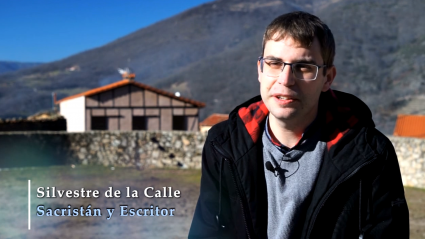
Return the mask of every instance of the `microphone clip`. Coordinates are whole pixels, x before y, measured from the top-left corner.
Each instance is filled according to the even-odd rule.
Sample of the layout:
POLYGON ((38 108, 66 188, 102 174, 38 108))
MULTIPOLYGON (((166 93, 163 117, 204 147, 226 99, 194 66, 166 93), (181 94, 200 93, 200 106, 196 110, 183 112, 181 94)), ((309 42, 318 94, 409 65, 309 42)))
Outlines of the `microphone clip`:
POLYGON ((272 163, 269 161, 268 160, 265 164, 266 169, 270 171, 274 174, 275 177, 278 177, 279 175, 279 173, 275 167, 273 167, 272 163))

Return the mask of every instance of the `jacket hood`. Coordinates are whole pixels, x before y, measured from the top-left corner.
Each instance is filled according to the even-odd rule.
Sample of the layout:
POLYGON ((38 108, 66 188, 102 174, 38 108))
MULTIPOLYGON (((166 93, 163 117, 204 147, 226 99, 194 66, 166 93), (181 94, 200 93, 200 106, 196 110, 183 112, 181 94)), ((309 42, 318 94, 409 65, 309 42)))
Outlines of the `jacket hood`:
MULTIPOLYGON (((319 100, 319 115, 324 118, 324 125, 322 126, 324 130, 323 140, 327 143, 328 150, 334 145, 351 129, 362 126, 375 127, 375 125, 372 119, 372 113, 366 104, 354 95, 330 89, 326 92, 322 93, 319 100)), ((259 95, 238 106, 230 113, 229 119, 239 118, 242 120, 232 125, 239 127, 243 127, 250 136, 252 143, 256 143, 261 137, 264 126, 264 121, 269 112, 269 111, 259 95)))

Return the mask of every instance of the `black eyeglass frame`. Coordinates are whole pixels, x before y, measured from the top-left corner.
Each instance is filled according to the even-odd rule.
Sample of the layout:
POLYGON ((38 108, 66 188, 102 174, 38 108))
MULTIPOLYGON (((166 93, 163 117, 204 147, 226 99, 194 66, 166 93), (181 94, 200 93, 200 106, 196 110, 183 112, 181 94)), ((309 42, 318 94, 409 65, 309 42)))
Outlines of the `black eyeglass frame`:
MULTIPOLYGON (((288 63, 278 60, 273 60, 275 61, 283 63, 283 68, 282 66, 281 73, 287 64, 288 65, 289 65, 293 74, 293 75, 296 79, 303 80, 307 80, 312 81, 317 79, 318 73, 320 68, 325 68, 328 66, 326 65, 318 65, 310 63, 294 62, 296 63, 288 63), (302 64, 316 66, 317 68, 316 75, 314 79, 300 79, 296 77, 294 71, 292 67, 292 65, 296 65, 297 64, 302 64)), ((263 70, 264 60, 271 60, 273 59, 269 59, 262 57, 264 56, 259 56, 258 59, 258 61, 260 61, 261 72, 263 73, 263 70)))

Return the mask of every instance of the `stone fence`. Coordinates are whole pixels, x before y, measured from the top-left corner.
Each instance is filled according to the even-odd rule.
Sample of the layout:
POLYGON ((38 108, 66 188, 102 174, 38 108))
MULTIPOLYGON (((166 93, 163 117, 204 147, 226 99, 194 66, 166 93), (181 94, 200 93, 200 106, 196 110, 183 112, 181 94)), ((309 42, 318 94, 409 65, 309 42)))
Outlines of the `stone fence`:
POLYGON ((410 186, 414 187, 425 188, 425 139, 389 136, 389 138, 392 142, 396 151, 398 158, 403 181, 404 186, 410 186))
POLYGON ((111 165, 145 167, 155 167, 159 168, 168 167, 195 168, 201 168, 201 157, 206 135, 198 132, 172 131, 134 131, 130 132, 108 131, 97 131, 99 132, 77 133, 69 134, 69 138, 71 142, 70 146, 72 158, 76 159, 77 163, 86 164, 101 164, 106 166, 111 165))
POLYGON ((3 119, 0 118, 0 131, 65 131, 67 126, 65 118, 61 117, 52 117, 50 118, 45 118, 39 119, 29 118, 25 119, 21 118, 3 119))
MULTIPOLYGON (((118 131, 94 131, 82 133, 50 132, 0 132, 0 167, 35 166, 58 164, 98 164, 108 166, 117 166, 147 168, 152 167, 191 168, 199 169, 201 165, 201 156, 206 134, 198 132, 172 131, 132 131, 128 132, 118 131)), ((409 186, 425 188, 425 140, 390 136, 398 157, 404 184, 409 186)))
POLYGON ((201 168, 201 156, 206 134, 198 132, 174 131, 132 131, 128 132, 118 131, 93 131, 82 133, 50 132, 39 132, 0 132, 0 151, 3 155, 0 159, 0 167, 33 166, 41 166, 55 164, 98 164, 108 166, 141 167, 162 167, 201 168))

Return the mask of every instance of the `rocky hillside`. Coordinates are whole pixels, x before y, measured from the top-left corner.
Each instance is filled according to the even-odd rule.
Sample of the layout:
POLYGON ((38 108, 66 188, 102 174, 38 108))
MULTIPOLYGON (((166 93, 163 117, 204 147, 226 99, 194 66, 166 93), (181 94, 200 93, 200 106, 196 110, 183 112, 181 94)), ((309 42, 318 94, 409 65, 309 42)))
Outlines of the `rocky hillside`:
POLYGON ((337 45, 337 54, 335 62, 338 72, 334 88, 358 95, 371 107, 378 127, 386 133, 392 133, 395 121, 396 112, 408 112, 412 110, 412 106, 406 107, 411 100, 420 99, 425 92, 424 70, 425 66, 425 17, 422 13, 425 9, 425 2, 413 0, 395 1, 367 0, 292 0, 262 1, 222 0, 205 4, 137 31, 104 46, 81 53, 59 61, 20 71, 0 75, 0 117, 28 115, 51 106, 51 92, 55 90, 60 98, 92 88, 107 84, 120 79, 117 68, 131 67, 136 74, 136 80, 170 91, 180 91, 182 95, 207 103, 207 107, 201 111, 201 120, 211 113, 228 113, 234 106, 259 93, 256 69, 256 60, 260 53, 262 36, 265 27, 276 16, 291 11, 302 10, 314 13, 320 17, 329 25, 335 36, 337 45))
POLYGON ((0 61, 0 74, 1 74, 9 72, 13 72, 18 70, 23 69, 34 67, 43 64, 41 63, 31 63, 23 62, 5 61, 0 61))

